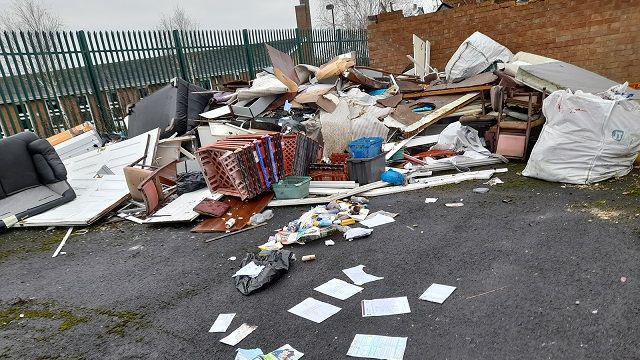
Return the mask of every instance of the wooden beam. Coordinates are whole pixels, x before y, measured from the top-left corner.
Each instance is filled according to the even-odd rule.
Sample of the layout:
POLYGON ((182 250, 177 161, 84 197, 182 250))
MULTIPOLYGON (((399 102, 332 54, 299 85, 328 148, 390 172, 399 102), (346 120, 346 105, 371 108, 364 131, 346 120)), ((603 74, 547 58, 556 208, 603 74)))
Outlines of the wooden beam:
POLYGON ((458 99, 430 113, 417 122, 406 127, 404 131, 404 136, 414 136, 426 128, 435 123, 442 118, 452 113, 465 106, 479 97, 480 93, 475 92, 462 96, 458 99))
POLYGON ((486 91, 492 89, 492 85, 481 85, 479 86, 475 86, 455 88, 448 89, 432 90, 428 90, 423 92, 409 93, 403 94, 403 99, 413 99, 425 97, 429 96, 442 95, 465 94, 463 93, 486 91))
POLYGON ((321 197, 298 199, 276 200, 271 201, 268 205, 270 207, 291 206, 325 204, 335 200, 346 198, 354 195, 388 186, 388 183, 381 181, 376 182, 365 185, 337 194, 325 197, 321 197))

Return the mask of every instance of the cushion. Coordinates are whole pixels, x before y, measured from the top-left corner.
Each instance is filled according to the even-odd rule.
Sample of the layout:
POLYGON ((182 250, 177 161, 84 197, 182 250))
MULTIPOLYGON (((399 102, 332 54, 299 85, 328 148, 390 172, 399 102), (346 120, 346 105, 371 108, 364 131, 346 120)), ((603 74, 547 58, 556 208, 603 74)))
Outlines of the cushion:
POLYGON ((0 181, 3 191, 6 195, 11 195, 26 189, 40 185, 40 181, 31 156, 27 148, 29 143, 38 139, 37 135, 29 132, 24 132, 0 140, 0 166, 2 170, 0 172, 0 181))

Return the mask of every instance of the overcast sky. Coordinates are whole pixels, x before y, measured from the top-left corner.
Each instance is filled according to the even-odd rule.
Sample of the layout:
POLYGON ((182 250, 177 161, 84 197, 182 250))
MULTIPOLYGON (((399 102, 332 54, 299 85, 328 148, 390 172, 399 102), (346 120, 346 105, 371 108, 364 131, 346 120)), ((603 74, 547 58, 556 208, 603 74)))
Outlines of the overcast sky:
MULTIPOLYGON (((182 6, 186 11, 203 29, 282 28, 296 28, 294 5, 299 4, 299 0, 41 0, 51 9, 60 16, 68 29, 73 30, 83 29, 87 30, 148 29, 156 29, 163 13, 170 14, 177 4, 182 6)), ((312 20, 317 7, 320 0, 311 0, 312 20)), ((0 7, 5 8, 14 0, 0 0, 0 7)))

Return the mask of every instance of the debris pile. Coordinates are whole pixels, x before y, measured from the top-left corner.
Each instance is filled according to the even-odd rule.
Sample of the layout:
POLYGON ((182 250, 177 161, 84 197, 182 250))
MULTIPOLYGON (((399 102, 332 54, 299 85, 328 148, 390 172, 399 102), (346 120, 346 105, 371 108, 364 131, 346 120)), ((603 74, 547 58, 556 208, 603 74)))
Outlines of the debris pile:
MULTIPOLYGON (((115 211, 114 221, 130 220, 138 224, 188 223, 201 219, 190 231, 198 233, 223 233, 210 242, 268 224, 278 206, 306 206, 308 211, 275 232, 253 253, 247 253, 234 278, 236 289, 248 296, 288 273, 296 257, 284 248, 323 239, 328 247, 341 238, 350 241, 371 236, 376 227, 395 222, 396 214, 370 209, 369 198, 480 179, 490 187, 503 182, 493 176, 508 169, 496 167, 511 160, 528 161, 523 175, 551 181, 586 184, 628 174, 640 149, 640 109, 636 90, 570 64, 526 52, 515 53, 478 31, 462 43, 441 73, 430 65, 428 42, 414 36, 414 53, 407 56, 412 64, 404 74, 357 65, 355 53, 340 54, 321 66, 294 63, 291 55, 265 44, 271 65, 247 83, 230 83, 217 90, 206 90, 178 78, 128 109, 129 138, 105 143, 89 123, 42 141, 32 134, 20 134, 0 140, 0 163, 16 171, 0 173, 0 227, 23 226, 88 226, 115 211)), ((350 356, 402 359, 408 338, 357 334, 348 353, 350 356), (386 358, 379 351, 395 354, 386 358)), ((343 301, 365 289, 359 286, 382 278, 365 273, 360 265, 343 271, 354 284, 334 278, 314 290, 343 301)), ((406 297, 362 301, 362 316, 387 316, 411 312, 406 297)), ((338 307, 309 297, 288 311, 319 324, 342 309, 338 307)), ((265 355, 260 349, 238 350, 236 359, 297 359, 305 355, 287 345, 265 355)), ((442 304, 457 288, 433 283, 419 299, 442 304)), ((257 328, 253 325, 243 324, 221 341, 234 347, 257 328)), ((236 314, 221 314, 210 332, 225 332, 236 314)), ((300 261, 322 260, 322 254, 305 254, 300 261)), ((489 187, 476 187, 473 191, 480 194, 492 191, 489 187)), ((448 207, 464 207, 463 201, 444 204, 448 207)), ((426 198, 425 203, 436 203, 436 198, 426 198)))

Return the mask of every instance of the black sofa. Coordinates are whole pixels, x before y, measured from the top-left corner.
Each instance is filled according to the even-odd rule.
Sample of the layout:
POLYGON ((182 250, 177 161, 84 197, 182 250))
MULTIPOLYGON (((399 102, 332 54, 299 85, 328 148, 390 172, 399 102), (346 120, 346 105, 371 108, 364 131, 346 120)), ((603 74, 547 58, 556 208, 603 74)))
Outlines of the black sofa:
POLYGON ((75 199, 76 194, 66 180, 67 172, 65 167, 55 150, 46 140, 40 139, 34 133, 24 132, 0 140, 0 229, 12 226, 17 221, 46 211, 75 199))

